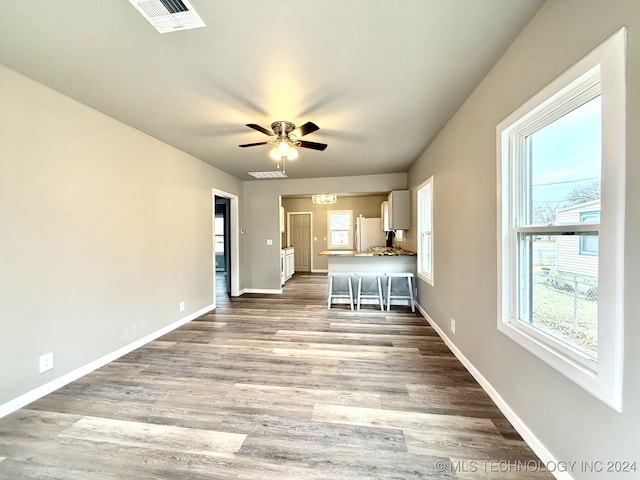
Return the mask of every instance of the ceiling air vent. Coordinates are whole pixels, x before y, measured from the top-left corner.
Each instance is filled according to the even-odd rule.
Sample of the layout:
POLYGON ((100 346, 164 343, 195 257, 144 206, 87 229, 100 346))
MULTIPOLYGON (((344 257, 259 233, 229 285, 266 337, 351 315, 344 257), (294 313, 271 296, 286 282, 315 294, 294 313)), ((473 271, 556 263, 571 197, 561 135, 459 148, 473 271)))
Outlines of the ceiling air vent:
POLYGON ((160 33, 204 27, 206 25, 201 18, 187 0, 128 0, 160 33))
POLYGON ((248 172, 248 174, 254 177, 259 179, 280 178, 288 178, 286 174, 281 171, 277 171, 255 172, 248 172))

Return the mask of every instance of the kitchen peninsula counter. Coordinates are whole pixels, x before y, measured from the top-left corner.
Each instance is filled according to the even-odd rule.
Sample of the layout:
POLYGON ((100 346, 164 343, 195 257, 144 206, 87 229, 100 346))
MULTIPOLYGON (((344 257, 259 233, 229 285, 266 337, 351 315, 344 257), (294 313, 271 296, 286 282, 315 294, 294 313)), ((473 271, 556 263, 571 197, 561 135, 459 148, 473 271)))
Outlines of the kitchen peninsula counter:
POLYGON ((363 251, 345 250, 327 250, 320 253, 317 255, 333 257, 331 256, 342 257, 373 257, 388 256, 392 257, 397 256, 416 256, 417 254, 413 252, 399 248, 387 247, 373 247, 372 249, 363 251))
MULTIPOLYGON (((345 250, 329 250, 318 253, 328 258, 328 272, 352 273, 354 280, 357 273, 369 273, 383 276, 388 273, 404 273, 408 272, 416 274, 416 253, 397 248, 385 247, 371 247, 370 250, 363 251, 345 250)), ((375 291, 375 277, 365 277, 362 283, 362 288, 366 291, 375 291)), ((409 300, 397 299, 392 299, 391 305, 406 305, 409 300)), ((364 298, 361 303, 369 305, 378 301, 371 298, 364 298)), ((335 299, 335 303, 343 303, 349 301, 345 299, 335 299)), ((383 280, 383 289, 386 293, 386 280, 383 280)))
POLYGON ((416 273, 416 253, 397 248, 374 247, 373 249, 364 251, 344 250, 329 250, 318 253, 320 255, 328 257, 328 272, 367 272, 390 273, 407 272, 416 273))

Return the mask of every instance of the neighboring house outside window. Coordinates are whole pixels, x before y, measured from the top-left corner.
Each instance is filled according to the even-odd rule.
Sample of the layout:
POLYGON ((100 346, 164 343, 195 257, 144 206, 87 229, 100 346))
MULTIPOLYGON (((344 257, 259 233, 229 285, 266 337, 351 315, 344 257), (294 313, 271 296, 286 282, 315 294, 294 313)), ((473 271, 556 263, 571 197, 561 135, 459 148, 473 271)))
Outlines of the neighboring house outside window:
POLYGON ((418 237, 417 268, 419 278, 425 280, 428 284, 433 286, 433 185, 433 176, 419 186, 417 192, 417 205, 418 209, 417 218, 418 237))
POLYGON ((497 127, 498 149, 498 327, 500 331, 617 410, 621 410, 623 326, 623 261, 625 125, 625 32, 624 28, 513 113, 497 127))
MULTIPOLYGON (((588 234, 584 232, 580 235, 564 235, 556 238, 556 252, 555 267, 558 272, 570 275, 577 275, 585 277, 592 277, 597 285, 598 269, 598 249, 599 239, 597 234, 588 234)), ((555 224, 560 225, 572 224, 577 225, 587 224, 599 227, 600 223, 600 199, 563 208, 557 211, 555 224)))

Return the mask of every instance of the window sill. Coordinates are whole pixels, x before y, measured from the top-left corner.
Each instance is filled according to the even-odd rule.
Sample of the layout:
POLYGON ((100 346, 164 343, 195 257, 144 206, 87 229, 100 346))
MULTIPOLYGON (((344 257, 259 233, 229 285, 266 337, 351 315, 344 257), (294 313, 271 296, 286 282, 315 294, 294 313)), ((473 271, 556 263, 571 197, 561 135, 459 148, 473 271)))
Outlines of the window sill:
POLYGON ((526 326, 515 326, 513 321, 499 321, 498 330, 525 349, 574 382, 591 394, 618 412, 622 412, 622 406, 621 389, 616 387, 612 379, 604 378, 597 370, 597 365, 586 357, 582 356, 577 352, 572 352, 561 344, 551 340, 547 342, 541 341, 542 334, 531 334, 526 326), (589 368, 588 363, 592 363, 595 369, 589 368))

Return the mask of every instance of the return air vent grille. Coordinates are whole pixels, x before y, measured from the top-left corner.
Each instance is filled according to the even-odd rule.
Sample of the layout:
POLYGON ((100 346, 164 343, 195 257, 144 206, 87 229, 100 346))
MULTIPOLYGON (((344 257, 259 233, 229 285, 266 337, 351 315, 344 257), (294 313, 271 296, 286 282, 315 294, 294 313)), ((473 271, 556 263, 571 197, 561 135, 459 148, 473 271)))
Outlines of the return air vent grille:
POLYGON ((128 0, 161 34, 174 31, 204 27, 206 25, 201 18, 187 0, 128 0))
POLYGON ((281 171, 267 171, 265 172, 248 172, 248 174, 254 177, 259 179, 280 178, 288 178, 286 174, 281 171))

